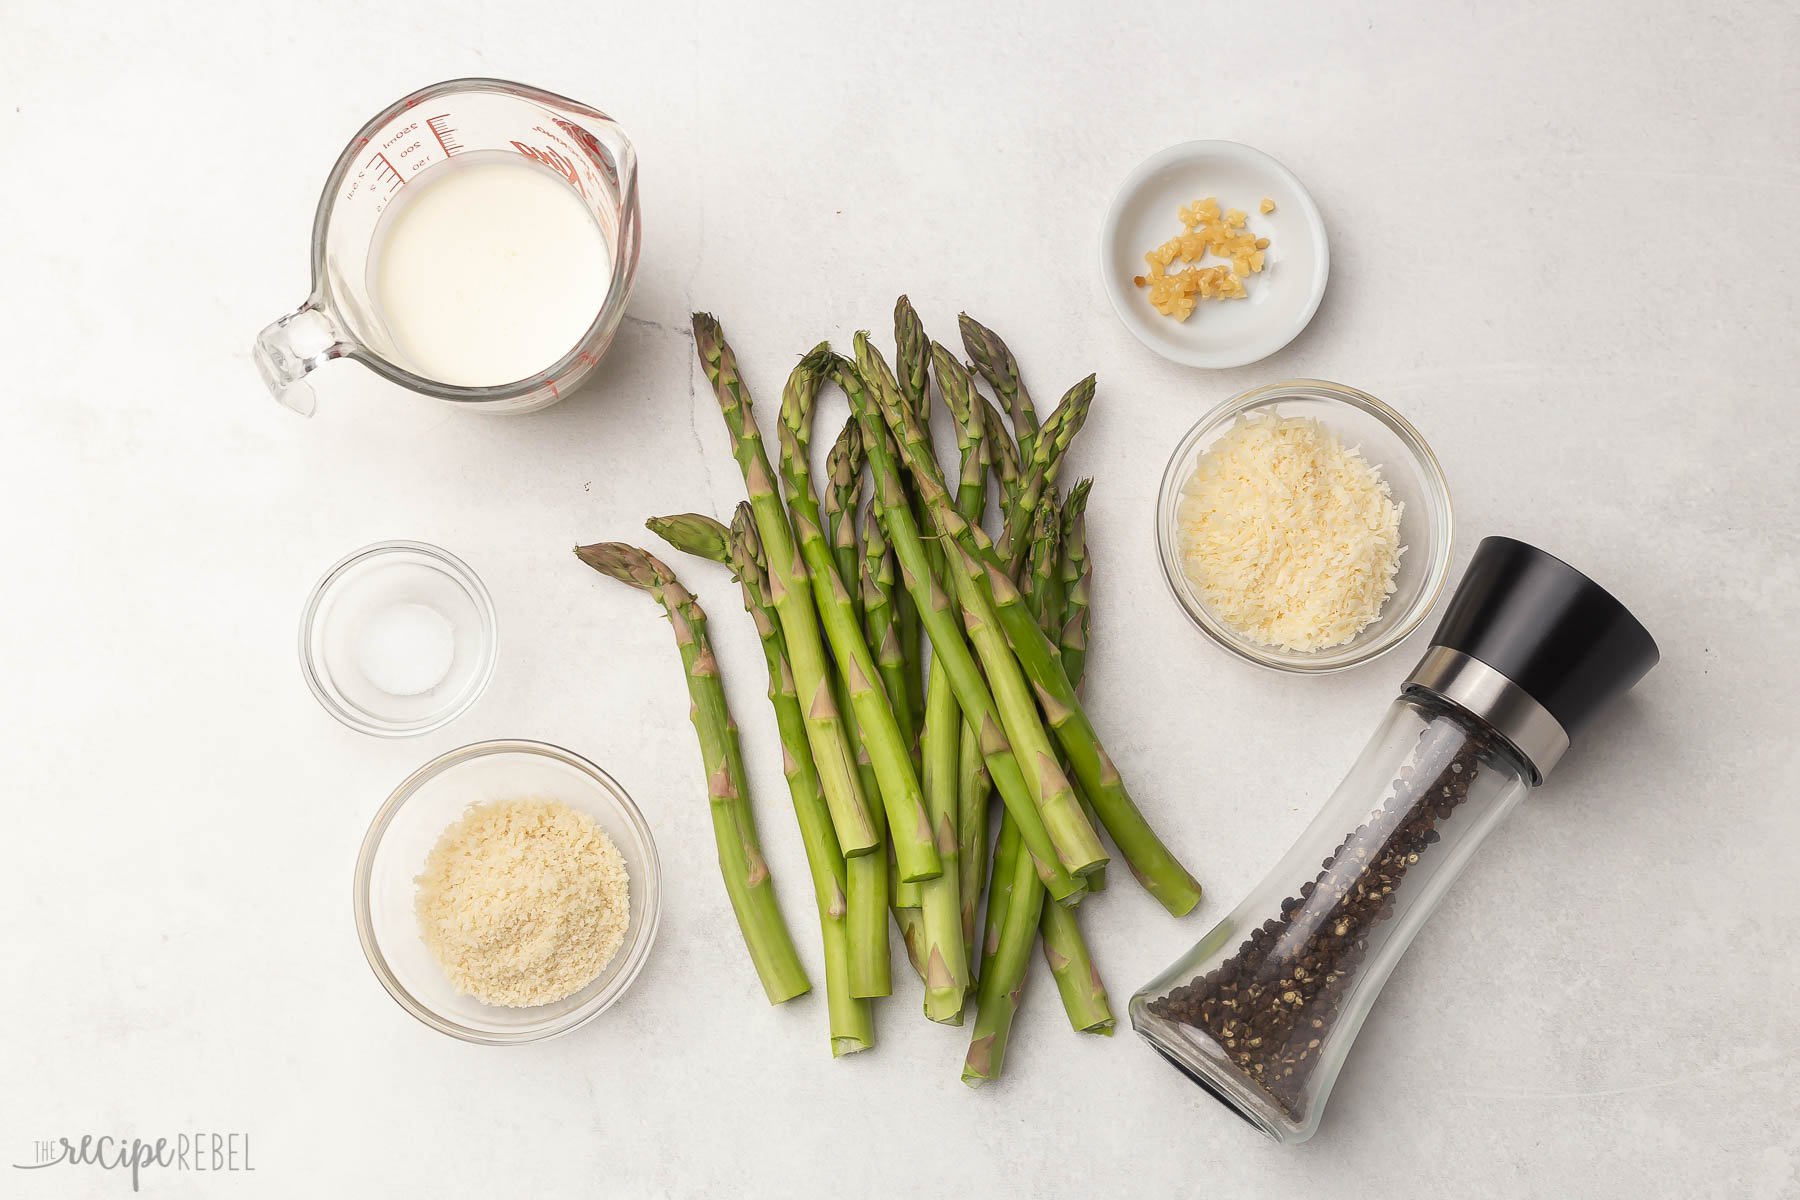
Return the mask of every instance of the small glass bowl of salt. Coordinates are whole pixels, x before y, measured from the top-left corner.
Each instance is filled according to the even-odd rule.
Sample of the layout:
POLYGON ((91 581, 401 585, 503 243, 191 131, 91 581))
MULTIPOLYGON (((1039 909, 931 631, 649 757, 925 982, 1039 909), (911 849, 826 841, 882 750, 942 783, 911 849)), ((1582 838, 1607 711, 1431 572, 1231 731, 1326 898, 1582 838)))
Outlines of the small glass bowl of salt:
POLYGON ((491 681, 496 661, 497 625, 493 603, 484 585, 467 565, 441 548, 414 541, 392 541, 364 547, 343 558, 328 571, 308 597, 300 627, 300 658, 306 682, 325 709, 345 725, 374 736, 395 737, 421 734, 441 727, 471 707, 491 681))

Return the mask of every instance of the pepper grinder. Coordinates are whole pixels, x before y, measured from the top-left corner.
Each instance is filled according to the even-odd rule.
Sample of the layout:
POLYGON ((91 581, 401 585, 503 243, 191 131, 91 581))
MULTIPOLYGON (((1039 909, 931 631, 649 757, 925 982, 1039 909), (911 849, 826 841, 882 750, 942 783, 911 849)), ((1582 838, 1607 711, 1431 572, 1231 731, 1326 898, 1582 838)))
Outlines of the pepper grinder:
POLYGON ((1520 541, 1492 536, 1481 542, 1432 642, 1354 766, 1293 848, 1240 905, 1130 1002, 1131 1024, 1165 1057, 1234 1112, 1280 1142, 1301 1142, 1312 1136, 1358 1030, 1399 958, 1478 846, 1531 788, 1540 785, 1597 713, 1630 688, 1659 661, 1657 646, 1645 628, 1611 595, 1563 561, 1520 541))

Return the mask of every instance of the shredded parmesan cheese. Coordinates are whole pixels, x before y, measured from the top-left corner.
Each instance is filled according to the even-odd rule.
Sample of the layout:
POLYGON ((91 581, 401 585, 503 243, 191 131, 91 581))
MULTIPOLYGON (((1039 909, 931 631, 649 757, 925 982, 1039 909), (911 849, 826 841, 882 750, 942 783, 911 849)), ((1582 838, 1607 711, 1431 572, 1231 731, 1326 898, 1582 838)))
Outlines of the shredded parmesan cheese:
POLYGON ((629 878, 619 849, 591 817, 555 800, 529 799, 474 804, 439 837, 416 881, 415 909, 423 941, 457 992, 490 1004, 521 1007, 551 1003, 580 991, 596 978, 621 946, 629 918, 629 878))
POLYGON ((1229 627, 1257 644, 1303 653, 1346 644, 1376 619, 1394 587, 1400 558, 1399 527, 1402 509, 1378 469, 1316 421, 1272 414, 1240 419, 1201 456, 1183 489, 1176 516, 1183 569, 1207 608, 1229 627))

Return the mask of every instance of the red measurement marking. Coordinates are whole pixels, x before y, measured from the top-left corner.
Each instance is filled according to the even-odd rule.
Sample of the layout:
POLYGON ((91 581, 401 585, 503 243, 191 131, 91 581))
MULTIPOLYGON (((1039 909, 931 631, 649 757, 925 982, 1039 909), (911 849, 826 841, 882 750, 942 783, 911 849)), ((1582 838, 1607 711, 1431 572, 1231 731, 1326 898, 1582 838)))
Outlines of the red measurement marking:
POLYGON ((611 157, 593 133, 564 119, 555 117, 554 121, 558 128, 574 140, 587 155, 592 163, 597 165, 605 175, 609 183, 616 188, 618 184, 617 173, 611 157))
POLYGON ((390 193, 405 185, 406 181, 397 170, 384 152, 377 152, 364 166, 371 167, 380 164, 376 174, 376 182, 380 181, 385 177, 391 179, 386 190, 390 193))
POLYGON ((595 366, 598 362, 598 358, 590 352, 584 351, 578 355, 578 362, 589 367, 595 366))
POLYGON ((560 393, 556 381, 549 381, 548 386, 554 399, 560 399, 560 393))
POLYGON ((464 148, 455 135, 455 130, 448 122, 448 114, 441 114, 428 119, 428 126, 447 157, 456 155, 464 148))
POLYGON ((513 139, 510 144, 521 154, 550 168, 566 179, 584 198, 587 194, 586 189, 576 170, 576 165, 564 155, 552 147, 535 148, 513 139))

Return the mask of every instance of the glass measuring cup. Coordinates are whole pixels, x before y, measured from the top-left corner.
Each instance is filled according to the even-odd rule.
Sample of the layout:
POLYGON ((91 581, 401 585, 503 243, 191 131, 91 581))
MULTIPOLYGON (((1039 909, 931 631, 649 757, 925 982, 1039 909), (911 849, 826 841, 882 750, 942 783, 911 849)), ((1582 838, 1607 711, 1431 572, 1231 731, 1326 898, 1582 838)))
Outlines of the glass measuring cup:
POLYGON ((312 230, 312 292, 298 309, 262 330, 255 343, 255 359, 264 382, 281 403, 309 417, 317 403, 306 375, 331 360, 349 357, 402 388, 476 411, 519 414, 545 408, 574 390, 608 347, 623 315, 635 275, 641 237, 635 151, 619 126, 603 113, 572 100, 522 84, 487 78, 465 78, 438 83, 404 97, 367 122, 341 153, 324 187, 312 230), (458 156, 482 152, 521 155, 549 169, 573 190, 595 219, 610 257, 611 272, 605 298, 580 340, 558 360, 523 378, 494 386, 464 386, 427 377, 400 365, 394 341, 371 294, 370 264, 382 214, 425 169, 458 156))

